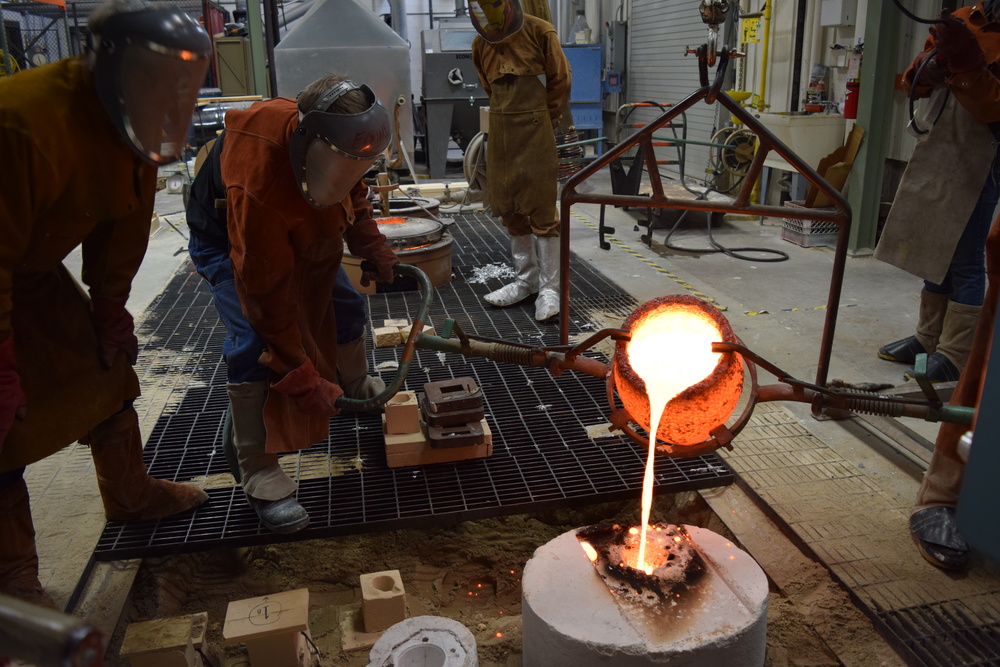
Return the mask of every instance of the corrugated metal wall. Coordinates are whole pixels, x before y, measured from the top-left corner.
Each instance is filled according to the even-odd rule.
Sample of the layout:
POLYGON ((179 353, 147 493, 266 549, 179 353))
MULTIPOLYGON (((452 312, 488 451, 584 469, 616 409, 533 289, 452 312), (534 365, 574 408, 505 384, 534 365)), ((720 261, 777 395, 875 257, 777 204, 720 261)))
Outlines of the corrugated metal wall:
MULTIPOLYGON (((684 56, 686 48, 695 48, 707 40, 707 31, 698 14, 696 4, 688 0, 633 0, 629 22, 628 75, 628 102, 650 101, 678 103, 700 87, 696 56, 684 56)), ((700 103, 687 112, 687 138, 706 142, 711 138, 717 125, 717 112, 715 107, 700 103)), ((708 147, 688 146, 684 167, 685 177, 704 182, 709 156, 708 147)), ((632 116, 639 122, 648 122, 656 116, 655 112, 637 110, 632 116)), ((675 160, 678 152, 672 148, 660 148, 657 159, 675 160)), ((671 166, 664 169, 666 175, 677 178, 680 174, 677 167, 671 166)))

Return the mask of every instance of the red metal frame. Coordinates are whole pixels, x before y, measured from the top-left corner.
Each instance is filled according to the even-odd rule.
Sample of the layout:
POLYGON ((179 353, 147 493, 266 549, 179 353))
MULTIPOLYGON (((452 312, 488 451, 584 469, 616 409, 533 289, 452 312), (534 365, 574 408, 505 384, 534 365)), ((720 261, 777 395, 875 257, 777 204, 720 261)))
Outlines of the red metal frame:
POLYGON ((844 274, 852 216, 851 208, 844 196, 784 144, 738 103, 721 90, 729 57, 726 48, 721 52, 714 82, 709 86, 707 72, 708 60, 706 44, 697 49, 702 87, 631 136, 604 153, 567 181, 561 195, 561 245, 560 339, 563 346, 569 342, 570 215, 572 206, 578 203, 743 214, 810 220, 836 223, 839 229, 817 370, 816 384, 822 386, 826 384, 844 274), (758 149, 734 201, 730 203, 705 200, 670 198, 665 194, 653 147, 652 134, 702 100, 709 104, 718 103, 743 122, 758 138, 758 149), (833 202, 833 210, 785 208, 750 203, 750 195, 760 175, 764 161, 772 150, 776 152, 833 202), (632 147, 644 147, 644 161, 652 189, 652 196, 582 193, 577 191, 577 187, 632 147))

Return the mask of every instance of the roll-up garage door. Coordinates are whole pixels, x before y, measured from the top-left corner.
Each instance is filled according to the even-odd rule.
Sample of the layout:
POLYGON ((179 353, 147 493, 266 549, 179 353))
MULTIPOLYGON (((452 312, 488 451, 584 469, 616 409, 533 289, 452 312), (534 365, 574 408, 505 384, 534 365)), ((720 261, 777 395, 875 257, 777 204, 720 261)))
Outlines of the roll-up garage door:
MULTIPOLYGON (((629 21, 628 84, 628 102, 648 101, 678 103, 700 87, 696 55, 685 56, 686 48, 694 49, 707 41, 708 32, 697 11, 697 4, 689 0, 633 0, 629 21)), ((686 112, 687 138, 705 142, 710 140, 716 127, 717 108, 700 102, 686 112)), ((704 182, 709 158, 709 147, 688 144, 683 166, 685 177, 704 182)), ((631 120, 646 123, 656 117, 658 112, 638 109, 631 115, 631 120)), ((657 148, 657 160, 678 160, 676 148, 657 148)), ((661 173, 671 178, 680 177, 679 165, 661 166, 661 173)), ((656 136, 671 136, 671 131, 663 128, 656 136)))

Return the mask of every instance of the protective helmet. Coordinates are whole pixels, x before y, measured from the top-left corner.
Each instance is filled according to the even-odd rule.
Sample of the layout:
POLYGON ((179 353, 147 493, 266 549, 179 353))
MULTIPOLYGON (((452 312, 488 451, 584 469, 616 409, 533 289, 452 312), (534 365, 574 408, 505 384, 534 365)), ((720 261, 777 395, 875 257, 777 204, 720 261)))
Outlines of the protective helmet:
POLYGON ((366 84, 361 86, 346 78, 330 88, 300 118, 298 126, 289 139, 289 153, 297 184, 306 200, 315 208, 322 209, 342 201, 389 144, 391 136, 389 114, 376 95, 366 84), (351 115, 327 111, 334 102, 351 90, 358 90, 363 93, 367 104, 365 110, 351 115))
POLYGON ((492 43, 500 42, 519 31, 523 24, 523 13, 519 0, 467 0, 473 25, 477 32, 486 40, 492 43))
POLYGON ((212 55, 212 44, 207 32, 193 19, 178 9, 145 9, 108 16, 94 36, 95 57, 93 71, 96 90, 102 104, 125 141, 145 159, 153 164, 164 165, 179 159, 182 154, 195 103, 212 55))

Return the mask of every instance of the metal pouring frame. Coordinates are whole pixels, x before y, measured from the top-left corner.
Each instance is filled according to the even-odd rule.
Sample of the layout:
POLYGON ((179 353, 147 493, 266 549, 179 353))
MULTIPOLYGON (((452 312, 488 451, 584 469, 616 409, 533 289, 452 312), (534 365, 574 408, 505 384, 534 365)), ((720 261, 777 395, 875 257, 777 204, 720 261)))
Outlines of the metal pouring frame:
MULTIPOLYGON (((560 343, 567 344, 569 340, 570 214, 572 205, 579 203, 768 216, 836 223, 839 231, 834 259, 815 384, 826 385, 845 268, 852 217, 851 207, 842 194, 838 191, 738 103, 721 90, 731 55, 727 46, 718 53, 718 65, 713 83, 709 84, 708 68, 710 63, 709 45, 703 44, 696 50, 701 87, 678 104, 669 108, 656 119, 601 155, 566 182, 561 195, 560 335, 560 343), (758 138, 758 148, 733 203, 673 198, 665 194, 653 147, 653 134, 702 100, 711 105, 717 102, 742 121, 758 138), (768 206, 750 203, 751 193, 770 151, 776 152, 833 202, 835 210, 803 209, 768 206), (633 147, 643 148, 643 160, 653 192, 651 196, 585 193, 577 192, 578 186, 633 147)), ((605 229, 602 214, 601 227, 605 229)))

